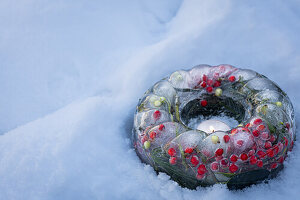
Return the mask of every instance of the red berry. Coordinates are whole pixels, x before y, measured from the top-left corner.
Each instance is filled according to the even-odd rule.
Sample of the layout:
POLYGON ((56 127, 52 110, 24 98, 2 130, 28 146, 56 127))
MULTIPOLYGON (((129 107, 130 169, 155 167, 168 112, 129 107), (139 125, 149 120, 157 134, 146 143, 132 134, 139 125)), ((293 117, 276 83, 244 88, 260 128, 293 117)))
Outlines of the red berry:
POLYGON ((174 148, 170 148, 168 151, 168 154, 171 156, 175 156, 176 154, 176 150, 174 148))
POLYGON ((175 165, 177 160, 177 158, 175 157, 170 157, 169 162, 171 165, 175 165))
POLYGON ((267 140, 269 139, 269 133, 267 132, 263 132, 263 134, 262 132, 260 137, 262 138, 260 139, 267 140))
POLYGON ((273 169, 277 167, 278 166, 277 163, 273 163, 270 165, 270 169, 273 169))
POLYGON ((210 86, 206 88, 206 91, 210 93, 213 91, 213 88, 210 86))
POLYGON ((213 84, 213 80, 209 79, 208 81, 207 79, 207 84, 208 86, 212 86, 213 84))
POLYGON ((238 170, 238 166, 234 164, 231 164, 229 167, 229 171, 232 173, 236 172, 238 170))
POLYGON ((248 155, 249 157, 255 154, 255 150, 251 149, 248 153, 248 155))
POLYGON ((249 163, 253 165, 257 163, 257 157, 255 156, 251 156, 249 161, 251 162, 249 163))
POLYGON ((193 152, 193 148, 186 148, 184 152, 188 154, 191 154, 193 152))
POLYGON ((222 156, 224 152, 225 151, 221 148, 220 148, 216 150, 215 153, 216 156, 222 156))
POLYGON ((207 76, 205 75, 204 74, 202 80, 206 82, 207 80, 207 76))
POLYGON ((244 161, 246 161, 248 159, 248 155, 246 153, 242 153, 240 156, 240 159, 244 161))
POLYGON ((158 120, 161 116, 161 112, 158 110, 156 110, 153 114, 153 118, 156 120, 158 120))
POLYGON ((202 175, 206 173, 206 168, 204 164, 200 164, 197 170, 198 174, 202 175))
POLYGON ((276 145, 274 148, 274 152, 276 156, 279 152, 279 147, 276 145))
POLYGON ((283 145, 281 142, 277 142, 279 143, 277 144, 280 152, 281 151, 282 151, 284 146, 283 145))
POLYGON ((215 81, 213 86, 216 87, 217 87, 221 86, 221 82, 219 81, 215 81))
POLYGON ((196 177, 198 180, 202 180, 205 176, 205 174, 197 174, 196 177))
POLYGON ((285 136, 283 139, 284 139, 284 145, 287 146, 288 146, 288 140, 285 136))
POLYGON ((234 82, 236 80, 235 76, 231 76, 227 79, 231 82, 234 82))
POLYGON ((262 123, 262 120, 258 118, 259 119, 255 119, 253 123, 254 125, 258 125, 262 123))
POLYGON ((195 166, 199 164, 199 160, 197 156, 193 155, 190 160, 191 163, 195 166))
POLYGON ((225 143, 228 143, 230 139, 230 136, 228 135, 224 135, 223 138, 225 143))
POLYGON ((207 85, 205 81, 202 81, 200 85, 202 88, 205 88, 206 86, 207 85))
POLYGON ((256 165, 257 163, 257 166, 261 168, 262 166, 263 168, 263 161, 261 160, 257 160, 256 165))
POLYGON ((270 141, 266 141, 268 142, 265 142, 264 146, 267 150, 268 149, 272 147, 272 143, 270 141))
POLYGON ((268 157, 270 157, 271 158, 275 156, 275 153, 273 149, 268 149, 266 153, 267 153, 268 157))
POLYGON ((166 127, 162 124, 160 124, 158 129, 161 131, 166 127))
POLYGON ((264 158, 266 155, 266 153, 261 150, 257 151, 257 154, 260 159, 264 158))
POLYGON ((282 155, 278 160, 278 162, 282 164, 284 161, 284 157, 282 155))
POLYGON ((269 141, 273 143, 274 141, 275 143, 276 137, 273 135, 272 134, 269 140, 269 141))
POLYGON ((149 135, 151 139, 154 139, 156 136, 156 132, 150 132, 150 134, 149 135))
POLYGON ((261 133, 257 130, 253 130, 252 134, 254 135, 252 136, 258 137, 260 134, 261 133))
POLYGON ((243 140, 238 140, 236 143, 238 147, 239 147, 243 146, 244 142, 243 140))
POLYGON ((219 165, 218 162, 212 162, 210 166, 212 171, 217 171, 219 169, 219 165))
POLYGON ((202 100, 200 103, 202 104, 200 105, 204 107, 207 106, 207 101, 205 100, 202 100))
POLYGON ((221 164, 223 168, 228 166, 228 162, 229 164, 228 159, 225 158, 221 160, 220 163, 221 164))
POLYGON ((250 126, 250 123, 248 123, 244 126, 247 128, 251 127, 250 126))
POLYGON ((257 128, 257 130, 262 131, 266 128, 265 127, 264 125, 259 125, 257 128))
POLYGON ((230 161, 234 163, 235 162, 237 162, 238 158, 237 156, 233 154, 233 155, 230 156, 230 161))

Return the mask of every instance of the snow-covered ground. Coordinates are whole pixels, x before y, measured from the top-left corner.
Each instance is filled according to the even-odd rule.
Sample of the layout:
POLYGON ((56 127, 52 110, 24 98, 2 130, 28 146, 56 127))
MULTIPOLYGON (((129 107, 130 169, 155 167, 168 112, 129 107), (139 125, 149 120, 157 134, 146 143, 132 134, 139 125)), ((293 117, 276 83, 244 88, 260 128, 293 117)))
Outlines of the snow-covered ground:
POLYGON ((24 1, 10 0, 0 0, 0 134, 0 199, 189 199, 299 199, 300 175, 300 145, 298 140, 280 177, 267 184, 262 184, 240 191, 230 191, 223 185, 191 190, 180 187, 165 174, 156 175, 152 168, 141 163, 131 147, 127 136, 131 126, 134 109, 139 97, 154 83, 176 69, 187 68, 203 63, 213 65, 225 63, 244 68, 250 68, 263 74, 280 85, 288 94, 294 104, 296 116, 300 116, 300 38, 300 2, 296 0, 235 1, 193 0, 132 0, 128 1, 116 0, 86 1, 72 0, 28 0, 24 1))

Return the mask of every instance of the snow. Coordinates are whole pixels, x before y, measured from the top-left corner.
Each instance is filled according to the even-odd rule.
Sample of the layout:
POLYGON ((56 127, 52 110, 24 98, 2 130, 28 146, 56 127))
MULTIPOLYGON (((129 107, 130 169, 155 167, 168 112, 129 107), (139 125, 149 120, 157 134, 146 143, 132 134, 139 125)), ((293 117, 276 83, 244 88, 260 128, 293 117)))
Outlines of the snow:
POLYGON ((223 185, 191 190, 180 187, 165 174, 157 175, 151 167, 141 163, 130 145, 128 137, 133 120, 133 112, 139 97, 154 83, 177 69, 187 69, 200 63, 213 65, 228 63, 238 67, 249 68, 265 75, 287 92, 293 103, 296 111, 296 118, 300 113, 299 93, 300 75, 300 42, 299 38, 300 2, 296 0, 287 1, 281 0, 252 1, 182 0, 149 1, 145 0, 120 1, 89 1, 47 0, 43 1, 31 0, 26 1, 2 0, 0 4, 0 133, 0 199, 240 199, 294 199, 298 198, 300 182, 300 150, 298 141, 279 177, 266 184, 262 184, 240 191, 230 191, 223 185))

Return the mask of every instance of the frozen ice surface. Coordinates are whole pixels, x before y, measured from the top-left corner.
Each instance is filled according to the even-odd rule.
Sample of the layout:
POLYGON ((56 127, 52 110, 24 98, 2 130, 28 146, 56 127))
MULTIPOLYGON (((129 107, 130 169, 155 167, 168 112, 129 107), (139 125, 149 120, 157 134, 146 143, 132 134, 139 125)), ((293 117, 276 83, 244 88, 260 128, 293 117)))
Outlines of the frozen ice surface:
POLYGON ((190 88, 194 88, 197 85, 202 81, 203 75, 209 75, 207 74, 211 75, 210 74, 211 67, 207 65, 201 65, 197 66, 193 68, 189 71, 189 75, 190 79, 189 78, 189 83, 188 83, 190 88))
POLYGON ((151 148, 153 143, 154 148, 155 147, 160 146, 160 145, 170 141, 176 137, 176 136, 181 134, 186 131, 188 130, 180 124, 179 123, 167 122, 162 124, 164 125, 164 129, 160 131, 158 126, 155 127, 149 130, 149 134, 150 133, 153 131, 157 134, 155 139, 151 144, 151 148))
POLYGON ((200 63, 215 65, 222 63, 228 63, 238 67, 246 67, 265 75, 276 83, 289 95, 296 109, 295 115, 299 117, 300 101, 299 87, 300 83, 300 43, 299 38, 300 2, 295 0, 287 1, 275 0, 239 2, 235 1, 199 1, 195 0, 133 1, 30 1, 0 0, 0 7, 0 128, 2 135, 0 139, 0 199, 175 199, 230 199, 234 200, 251 199, 295 199, 299 198, 300 176, 300 156, 299 141, 297 141, 279 177, 266 184, 256 185, 241 191, 230 191, 223 185, 191 190, 180 187, 165 174, 161 173, 157 176, 152 168, 141 163, 130 145, 127 137, 133 117, 133 111, 139 97, 148 87, 175 70, 183 68, 187 69, 200 63))
POLYGON ((237 69, 230 65, 224 64, 223 65, 215 66, 211 68, 210 73, 212 77, 216 77, 214 76, 221 77, 227 77, 237 70, 237 69))
POLYGON ((190 86, 191 78, 189 73, 185 71, 181 70, 177 71, 176 71, 171 74, 169 78, 169 82, 171 83, 174 88, 183 89, 190 88, 190 86), (183 81, 185 80, 190 80, 190 81, 183 81))
POLYGON ((174 102, 175 100, 176 91, 175 90, 171 84, 169 82, 165 81, 162 81, 154 85, 153 89, 153 93, 159 96, 165 97, 169 102, 174 102))
POLYGON ((280 103, 285 106, 280 106, 280 108, 284 109, 285 112, 289 115, 291 119, 294 118, 293 107, 290 102, 285 96, 278 92, 270 90, 265 90, 260 92, 255 95, 255 100, 259 102, 266 103, 271 103, 276 104, 277 102, 281 102, 280 103))
POLYGON ((238 70, 232 73, 231 75, 236 77, 238 79, 241 77, 243 77, 243 81, 248 81, 258 76, 258 74, 252 70, 246 69, 238 69, 238 70))
POLYGON ((269 79, 257 77, 258 78, 255 78, 246 83, 246 84, 240 89, 245 92, 252 90, 269 90, 280 91, 280 89, 273 84, 269 79))
POLYGON ((184 151, 187 148, 193 148, 197 146, 205 137, 204 135, 199 132, 194 130, 190 130, 183 133, 178 136, 171 141, 170 144, 180 144, 184 151))
POLYGON ((149 126, 154 125, 158 125, 164 122, 167 122, 171 120, 169 115, 166 111, 162 110, 157 110, 153 109, 155 110, 144 111, 146 112, 137 113, 138 116, 136 121, 137 127, 144 129, 149 126), (157 111, 159 112, 158 117, 155 117, 157 111))
POLYGON ((229 145, 229 143, 225 143, 225 142, 223 139, 224 135, 226 135, 226 133, 221 131, 217 131, 211 134, 198 144, 200 148, 202 153, 209 156, 210 157, 214 156, 216 149, 221 148, 224 150, 224 155, 228 154, 227 153, 227 148, 229 145), (219 142, 213 143, 212 142, 212 137, 215 137, 213 136, 217 136, 219 142))

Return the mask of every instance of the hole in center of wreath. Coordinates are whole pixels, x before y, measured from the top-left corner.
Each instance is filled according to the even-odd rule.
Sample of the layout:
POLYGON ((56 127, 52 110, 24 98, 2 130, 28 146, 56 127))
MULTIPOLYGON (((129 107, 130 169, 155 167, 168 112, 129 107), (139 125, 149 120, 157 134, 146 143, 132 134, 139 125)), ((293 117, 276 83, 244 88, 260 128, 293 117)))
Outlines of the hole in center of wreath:
POLYGON ((245 116, 246 111, 242 104, 233 100, 232 98, 224 96, 220 97, 213 95, 207 95, 200 99, 195 99, 187 103, 183 108, 180 113, 180 117, 183 123, 187 126, 192 129, 196 129, 204 131, 208 133, 211 133, 215 131, 227 131, 237 126, 242 122, 245 116), (207 103, 206 105, 201 103, 204 99, 207 103))

